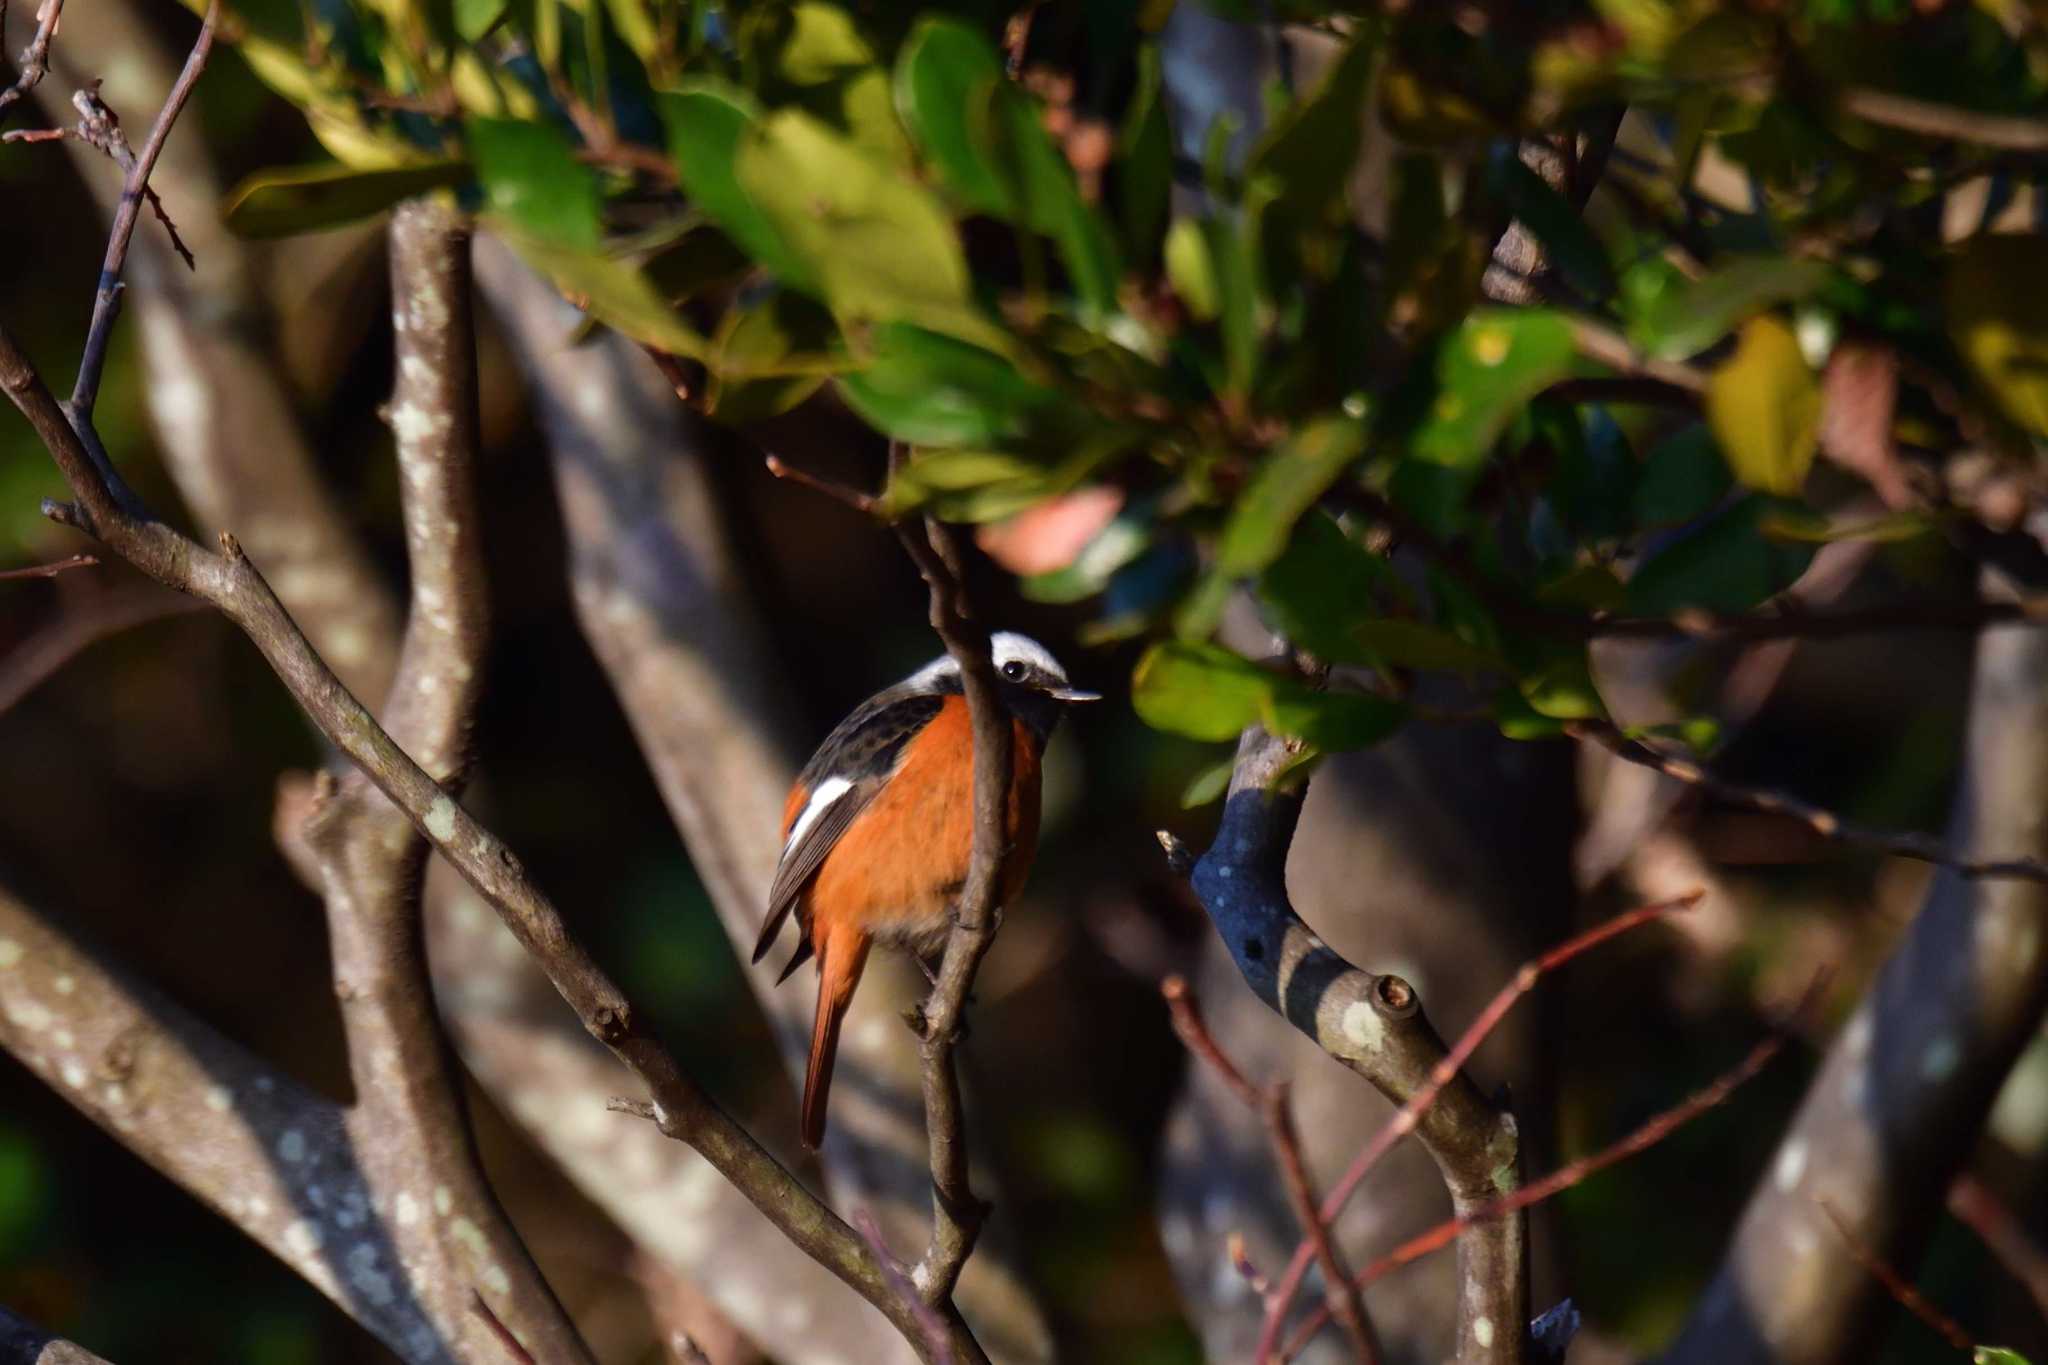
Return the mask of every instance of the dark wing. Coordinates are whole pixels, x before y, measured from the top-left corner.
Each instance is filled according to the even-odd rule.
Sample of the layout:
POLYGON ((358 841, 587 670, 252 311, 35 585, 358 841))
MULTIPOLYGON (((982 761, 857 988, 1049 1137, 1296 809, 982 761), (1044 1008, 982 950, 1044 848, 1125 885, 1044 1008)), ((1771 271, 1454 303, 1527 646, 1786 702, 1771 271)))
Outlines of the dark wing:
MULTIPOLYGON (((874 697, 853 712, 826 739, 798 777, 798 785, 809 794, 836 778, 850 785, 826 807, 783 850, 770 893, 767 916, 751 960, 758 962, 768 951, 788 915, 797 907, 803 892, 842 835, 886 783, 909 740, 939 712, 943 698, 928 694, 905 694, 892 689, 874 697)), ((811 953, 807 935, 783 973, 784 978, 811 953)))

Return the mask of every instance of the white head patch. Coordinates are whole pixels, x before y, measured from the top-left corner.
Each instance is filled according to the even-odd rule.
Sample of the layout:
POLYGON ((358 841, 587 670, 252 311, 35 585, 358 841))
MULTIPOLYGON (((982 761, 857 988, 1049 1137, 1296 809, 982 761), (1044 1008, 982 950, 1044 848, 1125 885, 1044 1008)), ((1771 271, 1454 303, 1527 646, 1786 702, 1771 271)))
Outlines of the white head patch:
MULTIPOLYGON (((993 634, 991 640, 993 661, 999 672, 1005 663, 1018 661, 1044 671, 1063 685, 1068 681, 1066 671, 1043 645, 1020 633, 1004 631, 993 634)), ((933 690, 944 680, 959 677, 958 664, 946 653, 903 680, 903 684, 919 690, 933 690)))

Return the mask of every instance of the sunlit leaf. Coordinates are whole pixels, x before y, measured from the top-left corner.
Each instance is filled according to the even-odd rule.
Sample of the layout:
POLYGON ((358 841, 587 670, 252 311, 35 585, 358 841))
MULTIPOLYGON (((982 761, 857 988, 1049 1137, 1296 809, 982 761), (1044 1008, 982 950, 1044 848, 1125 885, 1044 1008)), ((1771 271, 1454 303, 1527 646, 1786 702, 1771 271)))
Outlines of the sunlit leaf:
POLYGON ((407 198, 466 182, 471 177, 468 163, 458 160, 441 161, 377 170, 359 170, 338 164, 265 170, 251 175, 228 193, 224 215, 227 226, 240 235, 259 238, 284 236, 338 226, 379 212, 407 198))
POLYGON ((1366 429, 1363 420, 1340 416, 1321 418, 1298 431, 1267 454, 1234 504, 1218 543, 1217 565, 1223 573, 1242 576, 1258 573, 1280 556, 1296 523, 1365 451, 1366 429))
POLYGON ((1187 785, 1181 794, 1180 803, 1183 809, 1193 809, 1221 799, 1227 790, 1235 768, 1234 757, 1225 757, 1201 771, 1187 785))
POLYGON ((1164 245, 1164 262, 1169 283, 1191 317, 1205 322, 1216 319, 1220 306, 1220 292, 1207 238, 1199 221, 1188 218, 1174 219, 1168 230, 1164 245))
POLYGON ((736 166, 739 185, 814 277, 825 300, 846 324, 904 321, 1002 351, 1006 335, 987 320, 974 305, 968 268, 951 219, 930 192, 898 168, 879 161, 808 114, 783 110, 755 122, 740 135, 736 166))
POLYGON ((1025 379, 1007 359, 953 337, 905 324, 891 323, 872 329, 870 358, 857 369, 838 377, 838 386, 848 405, 880 432, 924 446, 993 446, 1047 432, 1072 430, 1073 405, 1064 395, 1025 379))
POLYGON ((1954 343, 2007 417, 2036 434, 2048 435, 2048 244, 2035 234, 1974 237, 1959 250, 1948 268, 1944 295, 1946 325, 1954 343))
POLYGON ((1215 645, 1169 640, 1152 646, 1138 663, 1132 681, 1132 703, 1139 717, 1156 729, 1209 741, 1233 740, 1245 728, 1259 719, 1270 694, 1273 677, 1238 655, 1215 645))
POLYGON ((1352 692, 1317 690, 1291 679, 1277 679, 1260 717, 1273 732, 1303 740, 1324 751, 1341 751, 1367 747, 1391 734, 1406 719, 1407 709, 1400 703, 1352 692))
POLYGON ((638 268, 597 251, 528 235, 519 223, 508 219, 491 221, 491 225, 529 265, 550 279, 565 295, 596 318, 632 338, 677 355, 703 360, 709 351, 705 339, 690 327, 638 268))
POLYGON ((657 97, 679 179, 693 206, 717 223, 747 254, 787 282, 805 288, 816 283, 808 264, 789 249, 777 227, 754 205, 740 185, 734 164, 740 140, 759 112, 745 92, 709 82, 698 82, 657 97))
POLYGON ((469 148, 490 210, 516 225, 528 237, 570 248, 595 251, 600 241, 600 194, 595 172, 577 160, 569 139, 549 125, 518 119, 470 119, 466 129, 469 148))
POLYGON ((818 303, 789 290, 779 290, 728 311, 712 341, 711 380, 705 410, 723 422, 736 424, 765 419, 794 407, 818 389, 827 377, 850 363, 832 318, 818 303))
POLYGON ((1735 353, 1710 375, 1704 400, 1709 424, 1737 480, 1745 486, 1781 496, 1796 496, 1803 486, 1816 452, 1821 400, 1819 384, 1806 363, 1790 326, 1768 313, 1744 322, 1735 353))
POLYGON ((1539 310, 1479 310, 1439 343, 1434 362, 1435 398, 1409 438, 1409 452, 1419 460, 1459 469, 1471 468, 1485 457, 1508 422, 1545 388, 1572 373, 1575 363, 1570 323, 1556 314, 1539 310))
POLYGON ((1978 1346, 1973 1353, 1973 1365, 2029 1365, 2029 1361, 2018 1352, 2008 1348, 1983 1346, 1978 1346))
MULTIPOLYGON (((1830 268, 1822 262, 1776 256, 1763 256, 1737 260, 1692 283, 1665 272, 1654 276, 1660 283, 1653 291, 1637 284, 1630 338, 1645 352, 1662 358, 1681 359, 1712 346, 1747 318, 1785 302, 1805 298, 1830 278, 1830 268)), ((1646 281, 1654 277, 1640 273, 1635 280, 1646 281)))

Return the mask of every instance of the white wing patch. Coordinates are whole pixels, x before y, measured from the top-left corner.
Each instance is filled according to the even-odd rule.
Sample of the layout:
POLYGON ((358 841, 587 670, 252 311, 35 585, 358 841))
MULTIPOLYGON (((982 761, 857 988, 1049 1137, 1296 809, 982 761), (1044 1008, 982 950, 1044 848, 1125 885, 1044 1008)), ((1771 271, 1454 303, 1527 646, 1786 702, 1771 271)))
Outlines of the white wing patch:
POLYGON ((784 855, 797 846, 805 833, 825 811, 852 789, 853 783, 844 777, 831 777, 820 783, 793 824, 784 844, 784 855))

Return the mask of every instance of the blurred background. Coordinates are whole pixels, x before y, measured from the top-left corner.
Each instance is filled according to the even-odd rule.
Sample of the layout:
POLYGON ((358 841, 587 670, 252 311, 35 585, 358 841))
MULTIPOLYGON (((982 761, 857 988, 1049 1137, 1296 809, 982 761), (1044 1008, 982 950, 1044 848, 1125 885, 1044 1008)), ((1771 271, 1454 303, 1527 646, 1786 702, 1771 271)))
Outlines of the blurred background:
MULTIPOLYGON (((1606 948, 1548 982, 1479 1065, 1483 1082, 1513 1087, 1539 1167, 1596 1150, 1730 1065, 1821 963, 1837 967, 1831 1001, 1844 1010, 1920 900, 1926 869, 1822 847, 1791 823, 1718 809, 1635 769, 1612 770, 1569 747, 1425 728, 1320 776, 1291 870, 1304 915, 1362 963, 1410 975, 1445 1033, 1455 1033, 1525 953, 1643 897, 1707 887, 1702 909, 1606 948)), ((0 886, 318 1090, 345 1099, 348 1083, 319 907, 272 844, 279 774, 319 766, 320 750, 264 664, 228 624, 157 599, 125 568, 106 566, 0 590, 0 886)), ((973 1124, 992 1135, 1001 1186, 1064 1359, 1163 1365, 1202 1358, 1168 1243, 1229 1230, 1167 1217, 1184 1200, 1167 1133, 1189 1069, 1157 995, 1167 971, 1195 971, 1215 1011, 1238 1009, 1229 975, 1199 970, 1211 931, 1158 856, 1155 828, 1204 843, 1216 809, 1183 810, 1180 793, 1224 752, 1147 730, 1126 703, 1135 645, 1087 647, 1075 635, 1093 610, 1026 603, 986 564, 974 587, 989 620, 1039 636, 1109 702, 1077 713, 1049 759, 1045 845, 1024 904, 1011 913, 978 985, 969 1060, 973 1124)), ((783 1083, 768 1036, 611 692, 571 616, 558 511, 536 420, 502 339, 483 338, 483 498, 496 628, 474 799, 681 1056, 726 1104, 747 1114, 783 1083)), ((23 1067, 0 1057, 0 1302, 119 1361, 236 1361, 284 1365, 386 1359, 336 1308, 96 1129, 23 1067)), ((815 403, 716 449, 711 474, 781 676, 813 741, 857 702, 935 654, 920 584, 893 545, 839 505, 764 474, 757 449, 861 483, 877 479, 883 454, 858 423, 815 403)), ((1972 641, 1961 633, 1917 633, 1721 656, 1742 724, 1720 768, 1880 825, 1939 831, 1955 780, 1972 641)), ((1538 1306, 1570 1293, 1599 1338, 1642 1351, 1667 1338, 1700 1289, 1813 1064, 1795 1052, 1718 1110, 1646 1154, 1569 1192, 1542 1213, 1538 1306)), ((367 228, 243 246, 268 317, 266 337, 327 482, 395 585, 404 576, 390 435, 377 414, 392 383, 382 236, 367 228)), ((74 366, 103 246, 102 219, 77 163, 60 145, 8 145, 0 156, 0 292, 10 325, 52 375, 74 366)), ((473 1094, 487 1163, 537 1258, 607 1361, 664 1359, 645 1278, 628 1244, 478 1091, 473 1094)), ((221 181, 318 155, 301 121, 221 49, 177 137, 203 143, 221 181)), ((2040 1353, 2048 1334, 1975 1241, 1952 1225, 1937 1237, 1922 1286, 1979 1335, 2040 1353)), ((1981 1161, 2014 1209, 2042 1208, 2039 1159, 2048 1147, 2048 1049, 2036 1043, 2001 1099, 1981 1161)), ((59 557, 80 547, 36 512, 61 486, 28 428, 0 416, 0 567, 59 557)), ((134 327, 117 331, 98 421, 114 457, 154 507, 178 507, 142 397, 134 327)), ((1361 1081, 1317 1056, 1293 1062, 1312 1146, 1385 1112, 1361 1081)), ((1839 566, 1838 603, 1882 599, 1900 581, 1968 588, 1969 570, 1912 544, 1839 566)), ((172 6, 145 6, 143 35, 171 50, 192 27, 172 6)), ((1883 1360, 1937 1359, 1936 1340, 1902 1320, 1883 1360)), ((1405 1277, 1374 1297, 1398 1315, 1405 1277)))

